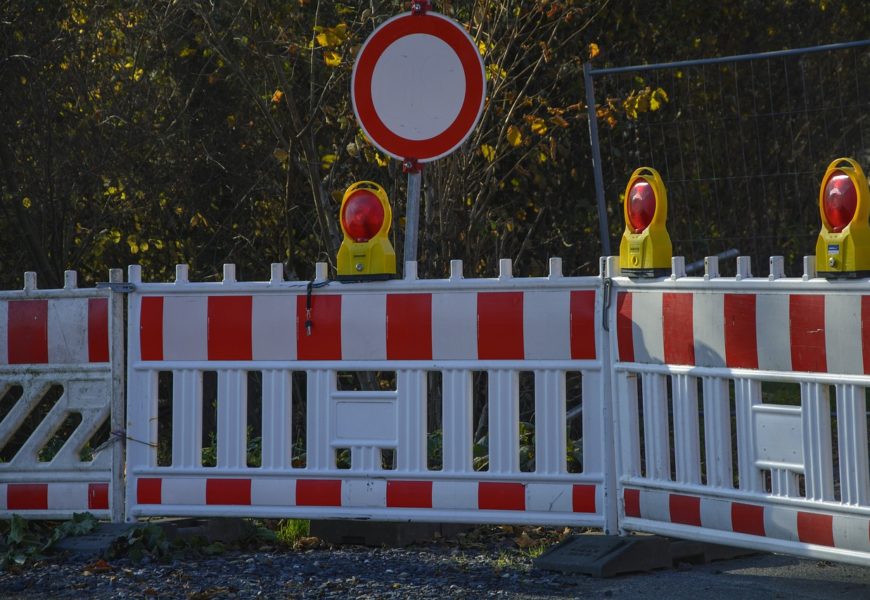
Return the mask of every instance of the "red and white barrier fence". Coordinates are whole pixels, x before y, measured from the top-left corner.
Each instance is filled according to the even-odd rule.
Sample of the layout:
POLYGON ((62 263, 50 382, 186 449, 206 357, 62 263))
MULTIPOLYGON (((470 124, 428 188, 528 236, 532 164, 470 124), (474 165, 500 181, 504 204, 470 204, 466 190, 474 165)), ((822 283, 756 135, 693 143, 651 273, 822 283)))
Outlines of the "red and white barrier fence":
MULTIPOLYGON (((649 532, 870 565, 870 461, 868 457, 869 309, 866 281, 818 280, 808 259, 803 278, 785 278, 775 257, 768 277, 751 277, 748 259, 739 258, 736 277, 719 277, 716 259, 708 259, 705 277, 685 277, 682 259, 676 257, 671 278, 637 281, 619 276, 614 258, 602 262, 602 277, 564 277, 555 258, 548 278, 512 278, 510 261, 502 261, 499 278, 464 280, 458 260, 444 280, 417 280, 411 263, 406 279, 352 284, 327 281, 321 264, 315 282, 285 282, 278 264, 267 282, 238 282, 229 264, 220 283, 191 283, 182 265, 173 283, 143 283, 138 267, 130 268, 126 497, 127 520, 156 515, 296 517, 579 525, 649 532)), ((49 388, 63 386, 60 399, 7 463, 0 463, 0 512, 62 517, 80 509, 119 517, 120 444, 86 464, 76 454, 119 398, 121 343, 117 338, 120 304, 109 292, 76 290, 72 276, 67 290, 40 292, 33 286, 0 296, 0 453, 5 453, 49 388), (72 411, 82 415, 82 424, 49 461, 39 454, 72 411)))
POLYGON ((130 296, 128 433, 132 441, 127 453, 128 518, 170 514, 378 518, 385 520, 544 523, 614 528, 615 496, 605 493, 607 413, 602 387, 610 382, 602 373, 603 338, 596 334, 601 307, 600 278, 562 278, 560 261, 553 260, 548 278, 513 279, 509 261, 502 261, 499 279, 464 280, 459 262, 454 262, 449 279, 420 281, 412 276, 403 280, 346 284, 319 279, 310 293, 306 282, 284 282, 277 264, 268 283, 239 283, 231 266, 226 266, 223 283, 190 283, 183 267, 172 284, 142 283, 136 267, 129 275, 137 290, 130 296), (567 466, 567 374, 582 377, 582 473, 570 473, 567 466), (261 380, 261 464, 248 467, 247 380, 253 371, 261 380), (216 467, 203 467, 204 373, 216 373, 216 467), (172 373, 172 423, 171 459, 160 465, 159 415, 160 372, 172 373), (520 438, 520 373, 530 373, 534 408, 534 468, 519 461, 532 442, 520 438), (339 380, 348 372, 394 372, 396 384, 388 389, 344 390, 339 380), (487 419, 473 419, 474 374, 486 373, 487 419), (438 430, 441 464, 433 467, 429 460, 427 414, 441 414, 438 430), (305 466, 292 464, 294 417, 306 422, 305 466), (474 462, 481 429, 486 428, 486 465, 474 462), (293 394, 292 376, 305 372, 304 402, 293 394), (341 451, 350 454, 349 465, 338 464, 341 451))
MULTIPOLYGON (((65 518, 76 512, 90 511, 99 517, 123 520, 123 446, 110 432, 123 429, 123 302, 108 289, 78 289, 75 271, 66 273, 64 290, 37 290, 35 273, 26 273, 24 290, 0 293, 0 517, 14 513, 33 518, 65 518)), ((120 281, 120 270, 110 272, 112 281, 120 281)))
POLYGON ((612 352, 621 528, 863 564, 870 564, 870 467, 868 461, 866 390, 870 383, 864 364, 866 281, 834 281, 815 279, 809 267, 803 278, 782 278, 779 259, 772 259, 770 277, 751 278, 747 259, 740 259, 736 278, 719 278, 714 260, 706 277, 685 277, 680 259, 675 259, 674 277, 644 282, 614 277, 615 301, 608 317, 617 339, 612 352))

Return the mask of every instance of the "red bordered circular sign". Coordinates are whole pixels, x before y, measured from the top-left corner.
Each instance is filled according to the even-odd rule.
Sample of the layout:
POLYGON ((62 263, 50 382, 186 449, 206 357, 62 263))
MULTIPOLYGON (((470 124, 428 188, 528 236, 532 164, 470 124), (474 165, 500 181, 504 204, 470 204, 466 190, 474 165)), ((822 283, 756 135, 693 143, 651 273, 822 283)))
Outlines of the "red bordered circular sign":
POLYGON ((422 162, 432 161, 451 153, 468 137, 480 118, 485 98, 485 79, 483 62, 476 45, 462 26, 446 16, 428 11, 421 15, 405 13, 387 20, 370 35, 361 48, 353 69, 351 85, 352 104, 357 120, 371 142, 384 153, 400 160, 412 159, 422 162))

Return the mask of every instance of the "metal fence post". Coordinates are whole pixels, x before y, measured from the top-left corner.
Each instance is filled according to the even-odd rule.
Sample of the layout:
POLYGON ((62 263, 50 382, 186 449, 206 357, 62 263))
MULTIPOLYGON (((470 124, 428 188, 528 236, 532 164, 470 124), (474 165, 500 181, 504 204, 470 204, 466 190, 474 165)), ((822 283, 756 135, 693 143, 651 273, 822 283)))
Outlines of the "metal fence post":
POLYGON ((611 252, 608 221, 605 202, 602 165, 597 123, 596 106, 591 66, 589 62, 583 64, 584 81, 592 156, 595 188, 599 222, 599 232, 603 256, 610 256, 611 252))

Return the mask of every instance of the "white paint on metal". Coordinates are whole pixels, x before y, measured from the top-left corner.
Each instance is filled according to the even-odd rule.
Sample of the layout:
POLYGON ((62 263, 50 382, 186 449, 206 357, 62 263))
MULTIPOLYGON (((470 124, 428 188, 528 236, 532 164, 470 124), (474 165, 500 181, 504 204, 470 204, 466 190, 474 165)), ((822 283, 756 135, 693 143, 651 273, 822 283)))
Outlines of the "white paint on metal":
POLYGON ((446 43, 435 36, 424 34, 412 34, 400 38, 387 47, 379 58, 372 75, 371 92, 375 110, 388 129, 397 135, 412 140, 425 140, 433 138, 445 131, 454 121, 460 112, 466 93, 465 74, 461 63, 455 51, 446 43))

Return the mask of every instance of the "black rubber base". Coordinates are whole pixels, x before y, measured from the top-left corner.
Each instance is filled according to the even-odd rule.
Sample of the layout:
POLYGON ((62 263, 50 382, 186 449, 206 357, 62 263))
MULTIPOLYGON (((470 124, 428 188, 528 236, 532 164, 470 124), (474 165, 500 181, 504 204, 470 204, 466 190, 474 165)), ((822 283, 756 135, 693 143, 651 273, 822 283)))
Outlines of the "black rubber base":
POLYGON ((822 278, 829 279, 862 279, 870 277, 870 270, 864 270, 862 271, 849 271, 845 272, 829 271, 818 271, 817 275, 822 278))
POLYGON ((337 275, 334 280, 345 283, 353 283, 369 281, 382 281, 399 278, 396 274, 366 274, 362 275, 337 275))
POLYGON ((624 268, 620 270, 622 275, 632 278, 657 278, 669 276, 671 273, 671 268, 647 269, 634 269, 624 268))

